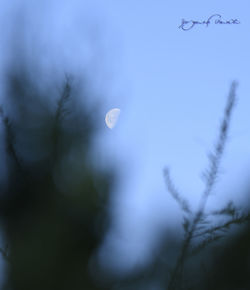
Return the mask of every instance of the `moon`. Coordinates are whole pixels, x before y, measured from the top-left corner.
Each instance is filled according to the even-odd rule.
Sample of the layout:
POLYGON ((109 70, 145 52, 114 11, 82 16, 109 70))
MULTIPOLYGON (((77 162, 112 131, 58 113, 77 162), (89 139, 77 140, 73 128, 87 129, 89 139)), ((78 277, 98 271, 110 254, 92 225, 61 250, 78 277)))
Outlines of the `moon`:
POLYGON ((118 108, 112 108, 114 109, 109 110, 106 115, 105 120, 105 122, 108 128, 113 129, 116 124, 120 114, 120 109, 118 108))

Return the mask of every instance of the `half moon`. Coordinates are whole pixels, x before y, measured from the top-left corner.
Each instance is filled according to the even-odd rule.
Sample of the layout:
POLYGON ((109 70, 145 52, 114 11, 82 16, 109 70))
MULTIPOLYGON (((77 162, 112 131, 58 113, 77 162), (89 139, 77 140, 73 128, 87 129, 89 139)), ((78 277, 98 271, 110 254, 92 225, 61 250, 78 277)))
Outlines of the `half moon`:
POLYGON ((105 119, 106 124, 108 128, 113 129, 116 124, 120 114, 120 109, 116 108, 115 108, 111 109, 111 110, 107 112, 105 119))

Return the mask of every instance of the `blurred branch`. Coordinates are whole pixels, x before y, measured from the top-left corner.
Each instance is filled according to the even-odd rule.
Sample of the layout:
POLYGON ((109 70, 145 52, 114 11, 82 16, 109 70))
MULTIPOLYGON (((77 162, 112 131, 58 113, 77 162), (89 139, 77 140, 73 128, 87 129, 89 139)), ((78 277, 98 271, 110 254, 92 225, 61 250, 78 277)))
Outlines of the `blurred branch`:
MULTIPOLYGON (((236 92, 237 83, 233 82, 231 86, 226 105, 222 122, 221 122, 218 140, 215 145, 214 151, 209 156, 209 166, 207 170, 204 175, 205 184, 205 188, 200 200, 199 206, 197 211, 192 221, 190 221, 190 225, 189 230, 186 235, 179 257, 176 263, 168 286, 168 290, 173 290, 177 288, 178 280, 180 283, 182 274, 183 268, 190 246, 190 244, 199 223, 202 220, 204 213, 208 197, 210 196, 215 184, 217 178, 218 170, 221 158, 224 152, 225 144, 227 139, 229 127, 233 109, 235 104, 236 98, 235 90, 236 92)), ((207 244, 214 240, 218 240, 218 237, 214 237, 211 241, 206 240, 205 244, 207 244)))
POLYGON ((194 238, 207 235, 209 234, 210 235, 215 233, 219 231, 227 231, 231 225, 237 224, 238 225, 245 223, 250 221, 250 214, 244 215, 244 214, 240 216, 238 215, 224 223, 220 225, 206 229, 206 230, 199 233, 193 235, 193 239, 194 238))
POLYGON ((56 115, 55 120, 56 118, 56 124, 60 123, 61 120, 63 116, 64 115, 69 112, 66 109, 65 105, 69 98, 70 98, 71 92, 71 84, 70 77, 67 75, 65 75, 65 82, 62 94, 59 100, 58 101, 57 109, 56 111, 56 115))
POLYGON ((70 79, 68 75, 65 75, 65 81, 63 89, 61 96, 58 101, 55 116, 55 121, 53 133, 53 138, 54 142, 53 147, 53 156, 54 160, 57 160, 58 156, 58 151, 59 147, 58 146, 59 144, 60 128, 62 121, 66 114, 70 113, 69 112, 66 108, 66 104, 70 97, 71 93, 71 88, 70 79))
POLYGON ((168 168, 165 168, 164 171, 164 176, 167 187, 167 188, 169 192, 179 205, 181 209, 185 212, 189 214, 191 214, 190 206, 189 205, 187 201, 183 198, 181 196, 174 185, 172 180, 170 176, 170 172, 168 168))
POLYGON ((6 149, 8 153, 12 158, 16 165, 16 166, 21 173, 23 170, 19 159, 14 148, 14 136, 12 132, 11 124, 10 123, 9 118, 4 116, 4 112, 2 107, 0 107, 0 115, 2 119, 5 129, 6 139, 5 137, 6 143, 6 149))
POLYGON ((220 210, 213 211, 211 214, 214 215, 224 215, 235 216, 238 212, 239 211, 235 206, 232 201, 229 201, 227 205, 223 208, 220 210))

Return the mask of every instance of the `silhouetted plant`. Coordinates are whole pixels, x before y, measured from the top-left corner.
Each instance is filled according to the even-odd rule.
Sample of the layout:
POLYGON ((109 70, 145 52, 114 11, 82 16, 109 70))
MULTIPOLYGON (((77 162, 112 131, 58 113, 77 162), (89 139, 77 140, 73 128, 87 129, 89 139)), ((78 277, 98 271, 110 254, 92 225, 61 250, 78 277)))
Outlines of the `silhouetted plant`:
POLYGON ((184 215, 183 219, 184 239, 179 256, 173 269, 170 274, 170 278, 167 289, 169 290, 182 289, 182 278, 185 264, 188 258, 198 253, 212 243, 219 240, 224 237, 226 233, 232 225, 240 225, 249 221, 250 217, 250 213, 245 213, 240 209, 236 208, 232 201, 231 201, 222 209, 209 213, 205 213, 207 201, 211 194, 217 181, 219 165, 225 149, 232 112, 235 106, 236 98, 236 91, 237 83, 233 82, 231 86, 226 105, 223 118, 220 127, 219 135, 213 151, 209 155, 209 164, 208 169, 204 172, 203 177, 205 187, 200 199, 198 209, 196 212, 192 211, 188 203, 177 191, 174 185, 168 168, 164 169, 164 175, 168 191, 177 202, 182 210, 184 215), (228 219, 226 221, 218 225, 213 224, 212 216, 224 216, 228 219))
POLYGON ((62 83, 62 89, 55 95, 56 90, 51 90, 50 85, 44 83, 42 88, 38 81, 28 69, 28 64, 17 67, 12 67, 6 78, 6 94, 4 106, 0 108, 0 112, 5 131, 1 137, 4 138, 8 165, 8 177, 7 186, 1 186, 0 207, 0 221, 8 248, 0 248, 0 253, 7 262, 7 275, 4 289, 18 290, 61 289, 101 289, 95 283, 89 272, 89 262, 92 255, 101 243, 108 221, 108 217, 105 206, 109 197, 109 193, 113 180, 113 172, 96 169, 90 158, 90 153, 93 136, 97 130, 90 112, 84 104, 78 105, 80 95, 85 98, 86 102, 91 98, 74 83, 73 78, 66 76, 62 83), (49 102, 49 96, 54 98, 55 102, 49 102))

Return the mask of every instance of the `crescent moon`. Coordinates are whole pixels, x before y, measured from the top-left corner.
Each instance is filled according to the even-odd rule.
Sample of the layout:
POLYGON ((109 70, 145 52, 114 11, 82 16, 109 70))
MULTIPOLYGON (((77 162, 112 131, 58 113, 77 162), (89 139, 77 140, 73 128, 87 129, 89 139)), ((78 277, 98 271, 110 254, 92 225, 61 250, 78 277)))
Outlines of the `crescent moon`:
POLYGON ((113 129, 116 124, 120 114, 120 109, 118 108, 112 108, 114 109, 109 110, 106 115, 105 117, 105 121, 108 128, 113 129))

